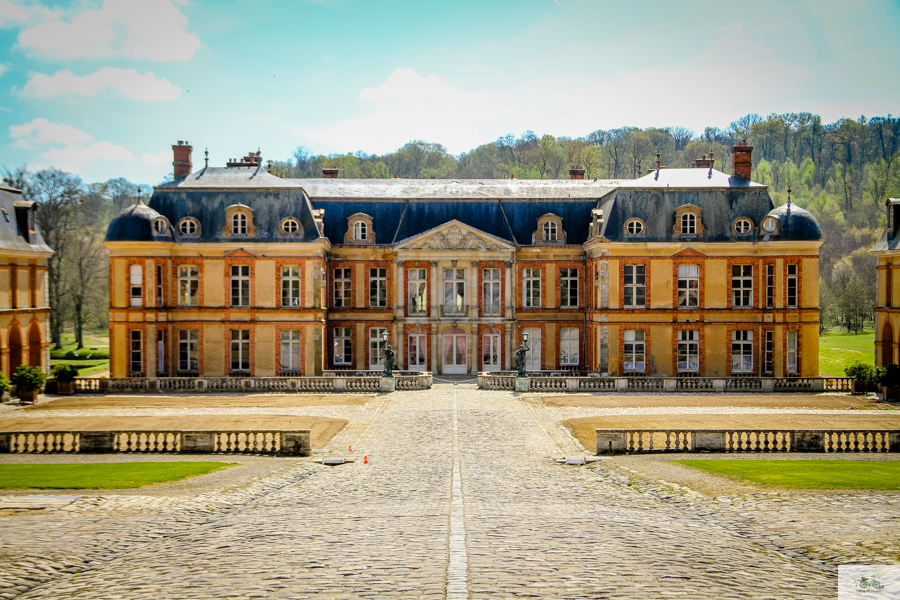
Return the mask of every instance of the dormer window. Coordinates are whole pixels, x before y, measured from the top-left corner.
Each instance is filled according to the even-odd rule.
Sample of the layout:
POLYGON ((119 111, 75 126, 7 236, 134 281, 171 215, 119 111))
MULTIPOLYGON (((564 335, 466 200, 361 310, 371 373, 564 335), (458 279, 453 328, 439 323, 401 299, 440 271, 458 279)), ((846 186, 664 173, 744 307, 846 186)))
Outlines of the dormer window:
POLYGON ((228 237, 237 236, 255 237, 256 233, 255 226, 253 220, 253 212, 251 208, 242 204, 235 204, 226 208, 226 224, 223 234, 228 237))
POLYGON ((344 237, 344 243, 349 244, 369 244, 375 242, 375 235, 372 217, 363 213, 358 213, 348 217, 348 228, 344 237))
POLYGON ((533 244, 565 244, 566 235, 562 225, 562 218, 549 212, 538 219, 537 228, 533 235, 533 244))
POLYGON ((281 224, 281 229, 283 233, 290 235, 297 234, 300 229, 300 224, 296 219, 292 218, 288 218, 283 220, 281 224))
POLYGON ((704 233, 704 228, 701 217, 701 209, 695 205, 687 204, 677 208, 675 212, 675 223, 673 229, 673 236, 691 238, 698 237, 702 237, 704 233))
POLYGON ((753 233, 754 226, 752 221, 747 218, 738 218, 733 224, 733 230, 735 235, 749 235, 753 233))
POLYGON ((681 216, 681 235, 696 235, 696 216, 692 214, 686 214, 681 216))
POLYGON ((247 219, 246 215, 242 214, 235 214, 232 218, 232 235, 246 235, 247 231, 247 219))
POLYGON ((168 231, 168 223, 166 219, 162 217, 154 219, 153 226, 154 232, 158 235, 165 235, 168 231))
POLYGON ((557 241, 557 224, 554 222, 545 222, 543 225, 543 241, 553 242, 557 241))
POLYGON ((196 219, 188 217, 183 219, 179 222, 178 228, 181 234, 185 236, 198 236, 200 231, 200 227, 199 223, 196 219))
POLYGON ((366 240, 367 236, 367 226, 365 222, 359 221, 354 224, 353 229, 353 239, 356 241, 361 241, 366 240))
POLYGON ((625 224, 625 232, 626 236, 632 237, 643 236, 645 232, 645 225, 642 220, 637 218, 629 219, 625 224))

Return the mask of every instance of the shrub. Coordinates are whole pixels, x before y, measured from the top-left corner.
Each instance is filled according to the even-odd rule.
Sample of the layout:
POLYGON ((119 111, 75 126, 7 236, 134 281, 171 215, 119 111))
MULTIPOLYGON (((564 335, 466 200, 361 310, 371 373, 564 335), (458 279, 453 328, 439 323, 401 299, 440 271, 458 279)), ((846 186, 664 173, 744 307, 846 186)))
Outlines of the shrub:
POLYGON ((891 364, 882 369, 879 369, 881 375, 880 380, 880 385, 884 387, 896 388, 900 388, 900 366, 895 364, 891 364))
POLYGON ((10 391, 11 388, 10 383, 6 376, 0 373, 0 399, 5 394, 10 391))
POLYGON ((858 360, 846 367, 845 368, 845 374, 849 377, 856 381, 863 382, 867 382, 872 381, 875 374, 873 366, 865 364, 858 360))
POLYGON ((27 365, 20 365, 13 374, 10 381, 20 390, 25 391, 36 391, 41 389, 47 377, 38 367, 27 365))
POLYGON ((83 349, 79 350, 73 350, 66 352, 62 358, 69 360, 95 360, 108 359, 110 355, 106 352, 102 352, 97 350, 86 350, 83 349))
POLYGON ((73 365, 60 364, 53 367, 52 371, 52 375, 58 382, 67 383, 72 382, 77 378, 79 369, 73 365))

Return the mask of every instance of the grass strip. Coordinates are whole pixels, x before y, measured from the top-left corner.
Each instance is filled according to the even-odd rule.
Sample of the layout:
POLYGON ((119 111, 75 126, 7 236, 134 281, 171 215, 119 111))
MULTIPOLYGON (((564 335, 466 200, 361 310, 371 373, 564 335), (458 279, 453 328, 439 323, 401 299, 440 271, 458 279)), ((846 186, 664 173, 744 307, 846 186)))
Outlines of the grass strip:
POLYGON ((828 332, 819 337, 819 368, 821 372, 834 376, 845 376, 844 369, 857 360, 870 365, 874 365, 874 344, 875 336, 873 331, 867 331, 856 334, 848 333, 828 332))
POLYGON ((232 464, 220 462, 134 462, 128 463, 31 464, 11 465, 0 465, 0 489, 125 489, 141 487, 145 485, 173 481, 205 474, 232 464))
POLYGON ((832 460, 680 460, 673 462, 720 475, 729 476, 756 483, 801 489, 850 489, 895 490, 900 489, 900 461, 880 462, 832 460))

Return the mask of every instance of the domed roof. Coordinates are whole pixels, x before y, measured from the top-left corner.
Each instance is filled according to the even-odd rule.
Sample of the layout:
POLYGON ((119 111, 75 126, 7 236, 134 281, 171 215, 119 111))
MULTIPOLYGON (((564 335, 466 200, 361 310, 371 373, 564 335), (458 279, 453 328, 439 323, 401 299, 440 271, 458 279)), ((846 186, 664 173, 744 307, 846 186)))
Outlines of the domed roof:
POLYGON ((810 212, 790 202, 771 210, 767 216, 779 219, 780 223, 780 232, 779 239, 784 240, 809 241, 821 240, 822 235, 821 229, 816 219, 810 212))
POLYGON ((159 213, 138 200, 138 202, 124 210, 112 220, 107 230, 106 241, 174 241, 168 221, 165 221, 166 225, 165 233, 158 232, 155 227, 156 221, 160 219, 166 220, 159 213))

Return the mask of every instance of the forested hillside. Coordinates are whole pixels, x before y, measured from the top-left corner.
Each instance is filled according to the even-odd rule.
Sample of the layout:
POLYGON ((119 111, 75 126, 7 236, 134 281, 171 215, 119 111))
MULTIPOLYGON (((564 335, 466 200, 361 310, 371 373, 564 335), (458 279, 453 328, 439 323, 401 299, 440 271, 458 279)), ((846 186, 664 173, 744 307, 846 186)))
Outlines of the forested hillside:
MULTIPOLYGON (((775 204, 785 203, 790 188, 793 202, 814 212, 825 234, 820 272, 822 316, 825 326, 856 330, 871 322, 875 296, 875 261, 867 252, 885 225, 884 199, 900 196, 900 120, 892 117, 845 119, 826 125, 818 115, 803 113, 767 116, 749 115, 735 121, 726 130, 710 127, 698 133, 682 127, 640 129, 629 127, 607 131, 599 130, 577 139, 527 132, 519 137, 509 135, 454 157, 441 144, 414 141, 387 155, 350 154, 318 155, 301 146, 287 160, 269 160, 268 171, 289 178, 321 177, 324 166, 337 166, 343 178, 555 178, 568 177, 569 166, 580 165, 588 178, 629 179, 656 166, 657 156, 666 167, 686 167, 705 154, 714 157, 718 170, 730 171, 730 146, 745 139, 753 148, 753 179, 769 186, 775 204)), ((52 169, 32 173, 25 167, 5 168, 4 183, 24 190, 26 195, 39 203, 39 224, 46 239, 58 251, 51 262, 52 335, 55 343, 63 327, 104 327, 106 323, 107 285, 106 261, 102 241, 106 225, 114 214, 136 201, 139 188, 146 198, 151 190, 119 178, 87 184, 75 175, 52 169)))

